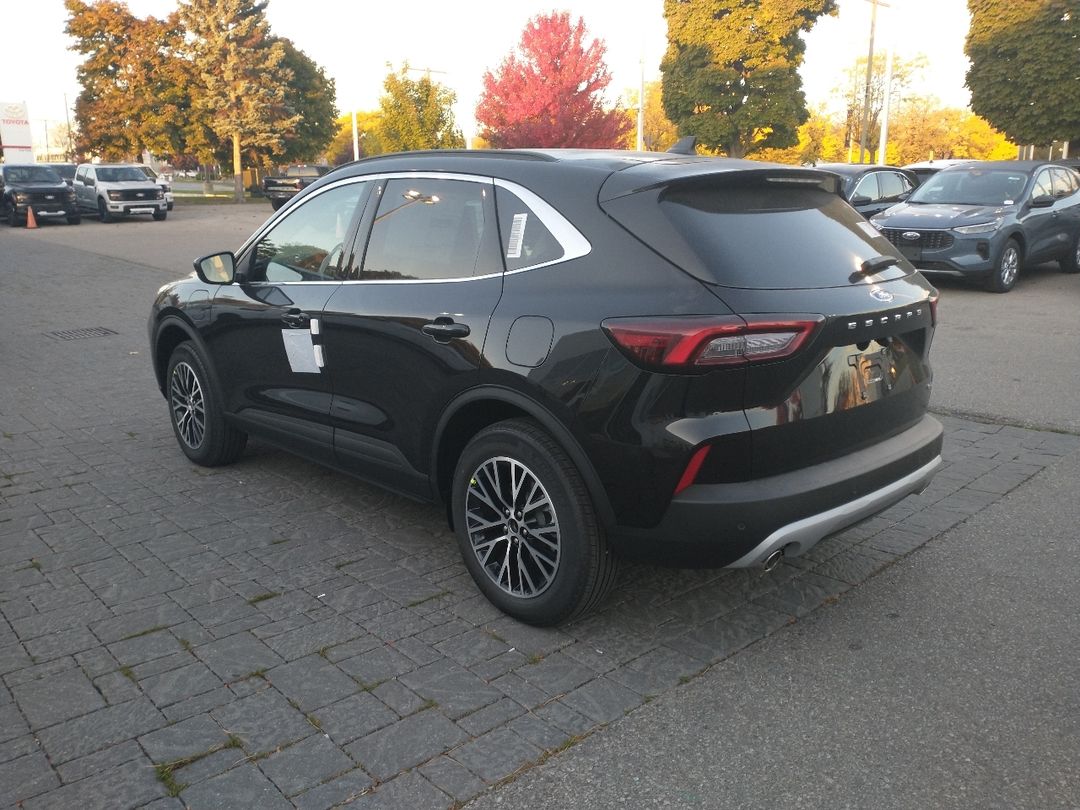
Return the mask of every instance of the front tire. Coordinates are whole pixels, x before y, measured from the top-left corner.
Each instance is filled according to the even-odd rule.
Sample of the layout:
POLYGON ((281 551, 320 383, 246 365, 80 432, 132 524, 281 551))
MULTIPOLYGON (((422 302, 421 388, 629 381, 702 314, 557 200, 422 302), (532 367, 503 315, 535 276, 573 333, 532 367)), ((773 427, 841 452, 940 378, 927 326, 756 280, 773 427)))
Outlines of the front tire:
POLYGON ((516 419, 497 423, 478 433, 466 447, 456 465, 452 487, 452 508, 459 545, 464 561, 477 586, 496 607, 520 621, 537 626, 555 625, 583 614, 598 604, 609 590, 617 572, 617 559, 612 554, 579 470, 552 437, 531 420, 516 419))
POLYGON ((112 222, 113 218, 108 210, 105 201, 99 198, 97 205, 99 222, 107 223, 112 222))
POLYGON ((153 212, 152 216, 155 221, 164 221, 167 217, 167 211, 164 210, 158 211, 157 210, 153 212))
POLYGON ((986 277, 985 286, 987 290, 997 293, 1007 293, 1014 287, 1022 265, 1022 253, 1019 245, 1015 239, 1009 239, 999 255, 994 268, 986 277))
POLYGON ((225 421, 219 395, 213 388, 204 360, 191 342, 187 341, 177 346, 169 360, 166 376, 166 393, 169 405, 171 423, 180 448, 190 460, 203 466, 213 467, 231 463, 239 457, 246 446, 247 434, 237 429, 225 421))

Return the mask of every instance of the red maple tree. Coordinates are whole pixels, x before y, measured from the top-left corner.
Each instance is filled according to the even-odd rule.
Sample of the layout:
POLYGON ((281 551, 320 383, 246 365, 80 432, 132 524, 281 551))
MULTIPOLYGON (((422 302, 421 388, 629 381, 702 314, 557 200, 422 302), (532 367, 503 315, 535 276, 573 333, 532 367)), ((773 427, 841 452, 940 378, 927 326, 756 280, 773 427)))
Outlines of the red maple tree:
POLYGON ((572 24, 568 12, 554 12, 549 15, 537 15, 526 24, 517 49, 506 57, 494 75, 486 70, 483 79, 484 87, 476 111, 476 119, 482 127, 482 137, 497 148, 546 147, 609 148, 621 146, 633 123, 621 109, 604 110, 603 92, 612 80, 604 60, 606 45, 598 38, 586 43, 587 31, 582 17, 572 24))

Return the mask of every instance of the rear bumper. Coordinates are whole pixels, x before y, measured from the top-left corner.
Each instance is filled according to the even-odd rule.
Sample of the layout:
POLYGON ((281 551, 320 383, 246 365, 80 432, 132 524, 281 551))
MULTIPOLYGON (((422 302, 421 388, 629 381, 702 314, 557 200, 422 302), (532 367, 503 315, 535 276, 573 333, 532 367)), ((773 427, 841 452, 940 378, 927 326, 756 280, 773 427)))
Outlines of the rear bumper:
POLYGON ((891 438, 836 459, 780 475, 738 483, 691 486, 672 501, 659 525, 650 529, 616 527, 611 536, 614 548, 625 556, 678 567, 746 567, 761 563, 773 552, 783 548, 785 555, 800 556, 823 538, 879 512, 908 495, 925 488, 941 464, 942 426, 930 416, 924 416, 916 425, 891 438))

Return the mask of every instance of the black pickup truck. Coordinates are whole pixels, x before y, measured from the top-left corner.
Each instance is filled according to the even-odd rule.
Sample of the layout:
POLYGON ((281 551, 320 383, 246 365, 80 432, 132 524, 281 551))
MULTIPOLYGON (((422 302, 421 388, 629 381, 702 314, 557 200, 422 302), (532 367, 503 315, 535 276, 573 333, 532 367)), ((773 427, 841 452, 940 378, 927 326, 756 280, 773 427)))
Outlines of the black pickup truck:
POLYGON ((279 209, 302 189, 330 171, 332 167, 316 165, 296 164, 287 167, 284 176, 274 176, 263 178, 263 193, 269 200, 274 210, 279 209))

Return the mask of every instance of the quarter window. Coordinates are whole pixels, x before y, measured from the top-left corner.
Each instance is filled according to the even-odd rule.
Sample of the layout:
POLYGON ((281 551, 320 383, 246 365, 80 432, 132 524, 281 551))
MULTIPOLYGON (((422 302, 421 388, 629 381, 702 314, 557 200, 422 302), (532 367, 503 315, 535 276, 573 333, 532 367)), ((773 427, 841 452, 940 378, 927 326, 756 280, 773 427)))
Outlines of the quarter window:
POLYGON ((878 176, 881 198, 886 199, 893 199, 897 198, 911 188, 905 177, 894 172, 879 172, 878 176))
POLYGON ((371 231, 360 280, 426 280, 461 279, 502 273, 496 250, 495 230, 491 214, 491 184, 449 179, 402 178, 386 180, 371 231))
POLYGON ((1042 170, 1036 179, 1032 192, 1032 198, 1036 198, 1044 196, 1053 196, 1053 191, 1050 170, 1042 170))
POLYGON ((247 281, 283 282, 336 280, 343 277, 343 256, 353 218, 368 184, 358 182, 331 189, 311 198, 288 214, 260 238, 253 252, 247 281))
POLYGON ((511 271, 556 261, 564 256, 564 248, 530 207, 511 191, 499 186, 496 193, 502 251, 507 270, 511 271))
POLYGON ((1056 168, 1051 170, 1053 179, 1054 198, 1061 198, 1069 196, 1076 191, 1075 175, 1066 169, 1058 169, 1056 168))

